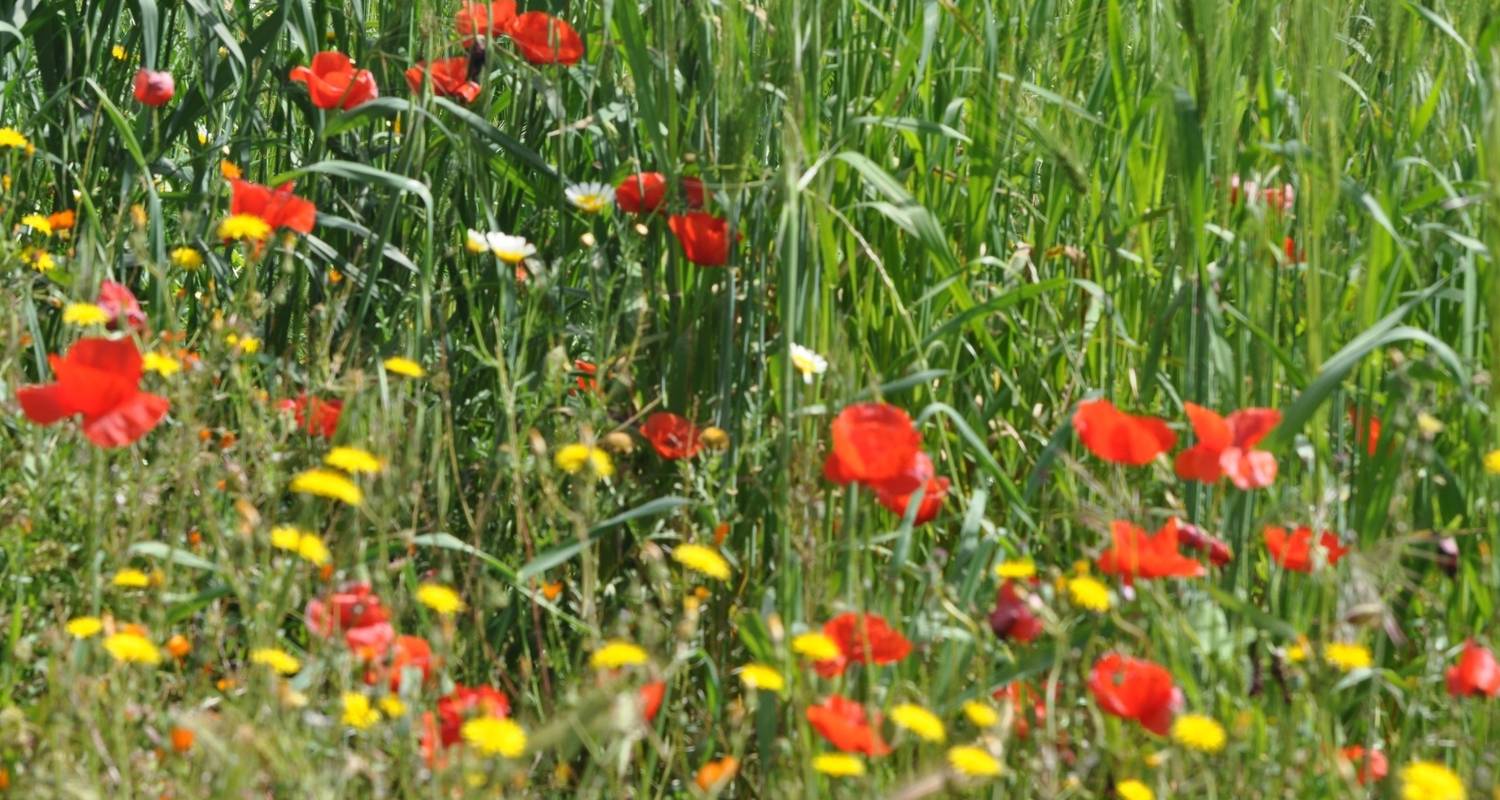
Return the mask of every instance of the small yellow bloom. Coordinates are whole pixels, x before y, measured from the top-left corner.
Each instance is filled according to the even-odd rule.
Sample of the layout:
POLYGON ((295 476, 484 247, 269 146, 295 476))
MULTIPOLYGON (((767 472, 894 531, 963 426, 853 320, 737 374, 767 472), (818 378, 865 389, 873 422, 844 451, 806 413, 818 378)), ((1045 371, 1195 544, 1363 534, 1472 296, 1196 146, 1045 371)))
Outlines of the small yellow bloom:
POLYGON ((56 262, 53 256, 45 250, 33 247, 27 247, 20 252, 20 260, 30 266, 39 273, 46 273, 55 268, 56 262))
POLYGON ((590 660, 591 666, 597 669, 613 669, 644 664, 648 661, 648 656, 644 649, 634 644, 621 640, 612 640, 593 653, 590 660))
POLYGON ((183 270, 192 271, 200 268, 204 262, 203 256, 197 249, 187 246, 180 246, 172 250, 170 254, 171 264, 183 270))
POLYGON ((0 127, 0 148, 11 148, 31 150, 33 146, 31 142, 22 134, 17 129, 6 127, 0 127))
POLYGON ((239 337, 233 342, 243 353, 252 354, 259 351, 262 343, 259 338, 250 336, 239 337))
POLYGON ((1500 449, 1496 449, 1491 451, 1484 456, 1483 463, 1485 471, 1492 475, 1500 475, 1500 449))
POLYGON ((865 774, 865 764, 855 756, 843 753, 826 753, 814 757, 812 761, 812 768, 820 773, 833 777, 857 777, 865 774))
POLYGON ((842 651, 834 640, 821 632, 810 632, 796 636, 792 642, 792 651, 815 661, 826 661, 836 659, 842 656, 842 651))
POLYGON ((1305 637, 1299 637, 1296 641, 1286 647, 1284 652, 1287 660, 1291 663, 1301 663, 1305 661, 1307 657, 1308 642, 1305 637))
POLYGON ((423 583, 416 592, 416 598, 419 602, 441 615, 451 615, 464 610, 465 604, 457 592, 450 588, 436 583, 423 583))
POLYGON ((421 365, 415 361, 404 357, 395 356, 385 359, 383 365, 387 372, 411 378, 421 378, 425 376, 425 371, 421 365))
POLYGON ((182 365, 176 359, 170 356, 154 352, 148 352, 142 355, 142 370, 148 372, 154 372, 164 377, 168 377, 180 371, 182 365))
POLYGON ((996 725, 999 721, 999 716, 993 707, 986 703, 975 701, 968 701, 963 704, 962 709, 969 720, 977 727, 986 728, 996 725))
POLYGON ((95 617, 80 617, 69 621, 65 627, 66 631, 76 639, 86 639, 96 635, 103 629, 102 621, 95 617))
POLYGON ((1454 772, 1445 766, 1436 762, 1416 761, 1403 767, 1399 774, 1402 789, 1401 800, 1466 800, 1466 791, 1462 781, 1454 772))
POLYGON ((271 543, 274 548, 294 553, 317 566, 322 566, 330 561, 331 555, 325 543, 315 533, 290 526, 274 526, 270 533, 271 543))
POLYGON ((1196 714, 1182 714, 1175 719, 1170 730, 1172 738, 1185 747, 1207 753, 1217 753, 1223 749, 1226 741, 1226 733, 1221 724, 1209 717, 1196 714))
POLYGON ((775 669, 767 664, 753 663, 740 668, 739 675, 741 682, 750 689, 780 693, 785 687, 784 677, 775 669))
POLYGON ((116 60, 123 61, 128 57, 125 48, 119 44, 114 44, 111 49, 111 56, 116 60))
POLYGON ((271 232, 271 227, 266 221, 257 216, 249 214, 236 214, 222 221, 218 229, 218 237, 223 240, 244 241, 261 241, 268 237, 271 232))
POLYGON ((395 695, 388 695, 381 698, 379 702, 380 710, 388 717, 392 719, 398 719, 404 716, 407 712, 407 708, 401 699, 395 695))
POLYGON ((356 473, 375 474, 380 472, 384 467, 384 462, 373 454, 362 449, 350 447, 335 447, 324 457, 324 464, 352 474, 356 473))
POLYGON ((53 232, 52 225, 46 216, 38 213, 25 214, 21 219, 21 224, 44 236, 50 236, 53 232))
POLYGON ((569 474, 577 474, 587 466, 596 476, 606 478, 614 475, 614 466, 608 454, 603 450, 578 443, 567 445, 559 449, 554 456, 554 463, 557 468, 569 474))
POLYGON ((142 571, 134 568, 125 568, 116 572, 112 579, 112 586, 123 588, 147 588, 151 582, 150 577, 142 571))
POLYGON ((381 718, 380 712, 373 708, 368 697, 357 692, 347 692, 342 695, 342 723, 358 730, 364 730, 378 723, 381 718))
POLYGON ((232 162, 227 160, 221 160, 219 166, 221 176, 226 180, 235 180, 242 178, 242 172, 239 167, 232 162))
POLYGON ((949 764, 957 771, 971 777, 991 777, 998 776, 1002 770, 1001 763, 985 749, 975 746, 958 746, 950 749, 947 755, 949 764))
POLYGON ((898 705, 890 710, 890 720, 900 728, 907 729, 926 741, 941 742, 947 737, 943 723, 936 715, 919 705, 907 703, 898 705))
POLYGON ((1129 779, 1116 783, 1115 788, 1115 793, 1120 800, 1154 800, 1154 792, 1140 780, 1129 779))
POLYGON ((994 569, 996 576, 1002 579, 1030 579, 1036 575, 1036 568, 1034 562, 1029 559, 1019 559, 1017 560, 1005 560, 996 565, 994 569))
POLYGON ((1350 672, 1357 669, 1368 668, 1372 663, 1372 655, 1368 648, 1354 643, 1336 643, 1327 644, 1324 648, 1324 659, 1344 673, 1350 672))
POLYGON ((362 505, 363 497, 361 489, 344 475, 329 470, 313 469, 302 472, 293 478, 290 487, 292 491, 337 500, 352 506, 362 505))
POLYGON ((1108 587, 1096 579, 1086 575, 1080 575, 1067 580, 1067 588, 1072 602, 1082 608, 1101 613, 1109 610, 1111 606, 1111 600, 1108 587))
POLYGON ((300 670, 301 665, 298 659, 282 650, 275 648, 259 648, 251 652, 249 659, 254 664, 266 666, 283 675, 292 675, 300 670))
POLYGON ((68 303, 63 310, 62 321, 66 324, 81 326, 101 325, 110 322, 111 318, 108 311, 96 304, 90 303, 68 303))
POLYGON ((462 725, 460 732, 464 740, 486 755, 499 755, 509 758, 517 758, 525 752, 527 738, 524 730, 516 723, 509 719, 486 716, 469 720, 462 725))
POLYGON ((729 564, 720 553, 710 547, 694 544, 681 544, 673 551, 672 556, 675 561, 690 569, 721 581, 727 580, 731 573, 729 564))
POLYGON ((124 663, 138 663, 156 666, 161 660, 160 652, 152 642, 144 636, 131 632, 119 632, 105 638, 103 646, 115 660, 124 663))

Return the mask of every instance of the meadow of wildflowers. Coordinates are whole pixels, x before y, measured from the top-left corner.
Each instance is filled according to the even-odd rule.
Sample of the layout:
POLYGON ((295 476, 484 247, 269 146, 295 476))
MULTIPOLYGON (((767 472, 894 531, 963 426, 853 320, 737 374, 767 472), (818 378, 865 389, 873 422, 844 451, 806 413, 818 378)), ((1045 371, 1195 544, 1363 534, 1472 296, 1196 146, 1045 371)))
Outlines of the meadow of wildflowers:
POLYGON ((1203 0, 590 1, 27 0, 0 11, 0 257, 9 300, 0 306, 0 798, 708 798, 1500 798, 1500 519, 1500 389, 1492 372, 1500 356, 1500 14, 1486 2, 1203 0))

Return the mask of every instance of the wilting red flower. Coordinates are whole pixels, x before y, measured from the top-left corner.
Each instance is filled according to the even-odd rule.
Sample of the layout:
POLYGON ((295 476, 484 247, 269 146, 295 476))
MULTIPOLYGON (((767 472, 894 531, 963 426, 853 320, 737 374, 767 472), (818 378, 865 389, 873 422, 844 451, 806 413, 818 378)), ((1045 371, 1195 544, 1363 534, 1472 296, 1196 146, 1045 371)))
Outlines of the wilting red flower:
POLYGON ((994 609, 989 616, 989 623, 996 636, 1001 639, 1011 639, 1023 644, 1029 643, 1042 633, 1042 622, 1033 614, 1024 588, 1018 590, 1016 580, 1005 580, 999 588, 994 609))
POLYGON ((424 81, 424 77, 430 75, 433 91, 440 96, 457 98, 466 104, 471 103, 477 98, 481 90, 481 86, 468 78, 468 57, 459 57, 437 60, 428 65, 419 63, 405 70, 405 78, 412 92, 420 92, 424 81))
POLYGON ((430 645, 425 638, 414 636, 403 635, 395 637, 389 650, 390 664, 377 664, 366 672, 364 680, 367 685, 374 685, 386 679, 392 692, 400 692, 404 673, 408 668, 420 673, 419 682, 426 682, 431 676, 433 652, 430 645))
POLYGON ((1176 444, 1176 436, 1161 418, 1131 415, 1120 411, 1108 400, 1097 399, 1080 404, 1072 419, 1074 428, 1085 447, 1098 457, 1110 462, 1137 466, 1149 463, 1159 455, 1171 449, 1176 444))
POLYGON ((1458 662, 1446 671, 1447 688, 1451 696, 1460 697, 1481 694, 1491 697, 1500 696, 1500 667, 1491 651, 1471 639, 1466 642, 1458 662))
POLYGON ((729 227, 727 220, 702 211, 693 211, 686 214, 672 215, 668 220, 668 226, 679 242, 688 261, 701 266, 722 266, 727 263, 730 249, 729 227))
POLYGON ((831 425, 832 447, 824 466, 824 476, 839 485, 857 481, 867 485, 881 485, 889 492, 911 492, 921 485, 919 477, 912 474, 922 439, 904 410, 884 403, 864 403, 851 405, 843 409, 831 425))
POLYGON ((818 704, 808 706, 805 713, 807 720, 818 733, 835 747, 846 752, 859 752, 871 756, 882 756, 891 752, 891 748, 883 739, 876 728, 879 719, 872 721, 861 704, 835 694, 818 704))
POLYGON ((1125 521, 1116 520, 1111 523, 1112 547, 1099 557, 1098 564, 1101 572, 1122 577, 1128 585, 1136 578, 1153 579, 1168 577, 1199 577, 1205 573, 1203 565, 1179 552, 1177 519, 1171 518, 1156 534, 1149 535, 1141 528, 1125 521))
POLYGON ((588 360, 575 359, 574 368, 579 374, 576 380, 577 385, 580 390, 595 392, 599 391, 599 385, 596 377, 597 373, 597 366, 588 360))
POLYGON ((539 11, 531 11, 518 15, 511 24, 508 32, 525 59, 534 64, 574 64, 583 57, 583 43, 577 31, 566 21, 539 11))
MULTIPOLYGON (((1266 546, 1273 561, 1289 570, 1306 573, 1312 570, 1311 548, 1312 544, 1312 530, 1306 526, 1299 526, 1290 534, 1283 528, 1276 526, 1267 526, 1264 530, 1266 546)), ((1325 530, 1319 537, 1319 544, 1326 550, 1326 562, 1330 567, 1338 562, 1350 549, 1341 545, 1338 536, 1325 530)))
POLYGON ((900 487, 907 486, 914 477, 920 486, 925 486, 925 491, 914 520, 914 525, 923 525, 936 517, 946 497, 950 482, 948 478, 935 476, 935 468, 929 456, 919 451, 914 459, 912 469, 897 478, 873 486, 878 502, 896 515, 904 515, 912 495, 917 490, 902 491, 900 487), (894 485, 897 489, 886 489, 894 485))
POLYGON ((352 582, 344 585, 326 599, 316 598, 309 600, 304 613, 304 621, 309 631, 315 635, 325 639, 340 631, 346 631, 388 622, 390 615, 378 596, 373 593, 371 584, 363 582, 352 582))
POLYGON ((347 648, 357 657, 366 661, 373 661, 383 658, 395 642, 397 635, 391 623, 383 621, 375 623, 344 629, 344 641, 347 648))
POLYGON ((1177 709, 1183 702, 1180 691, 1175 688, 1172 677, 1164 667, 1148 660, 1132 658, 1115 652, 1110 652, 1101 657, 1094 665, 1089 678, 1089 686, 1096 702, 1104 712, 1118 717, 1137 721, 1145 728, 1159 735, 1166 735, 1177 709))
POLYGON ((641 703, 642 718, 648 723, 654 720, 663 702, 666 690, 666 683, 662 681, 651 681, 641 686, 639 692, 641 703))
POLYGON ((325 400, 302 393, 295 398, 282 400, 276 406, 281 411, 293 411, 298 428, 327 439, 333 439, 340 420, 343 404, 341 400, 325 400))
POLYGON ((307 85, 310 98, 314 106, 323 109, 339 108, 347 110, 379 97, 379 91, 372 73, 368 70, 356 69, 347 55, 334 51, 324 51, 314 54, 310 68, 302 66, 294 67, 290 72, 290 80, 303 82, 307 85))
POLYGON ((1209 534, 1198 527, 1189 523, 1178 523, 1178 542, 1189 549, 1208 554, 1211 564, 1219 568, 1232 561, 1233 552, 1226 542, 1209 534))
POLYGON ((18 387, 16 396, 26 416, 38 424, 49 425, 67 417, 82 415, 84 435, 95 445, 106 448, 124 446, 136 441, 156 426, 168 411, 169 401, 165 398, 139 390, 143 362, 134 342, 129 339, 84 338, 76 342, 64 357, 49 354, 49 363, 57 381, 44 385, 18 387))
POLYGON ((1225 418, 1210 410, 1192 403, 1185 403, 1185 408, 1198 441, 1195 445, 1179 453, 1175 460, 1175 472, 1182 479, 1214 483, 1227 473, 1236 486, 1242 490, 1269 486, 1277 475, 1277 464, 1273 454, 1254 448, 1281 421, 1281 412, 1273 409, 1253 408, 1236 411, 1225 418))
POLYGON ((517 3, 513 0, 499 0, 495 2, 466 4, 455 14, 455 24, 457 33, 469 40, 478 35, 482 35, 494 38, 505 34, 517 16, 517 3))
POLYGON ((1346 411, 1351 424, 1355 429, 1356 442, 1364 447, 1366 454, 1373 457, 1377 451, 1382 429, 1382 422, 1379 417, 1368 413, 1361 414, 1355 406, 1350 405, 1346 411))
POLYGON ((1046 723, 1046 704, 1043 696, 1028 684, 1019 681, 1004 685, 992 693, 992 698, 999 702, 1011 704, 1014 714, 1012 728, 1018 739, 1027 739, 1033 724, 1039 727, 1046 723))
POLYGON ((882 664, 895 663, 905 658, 911 652, 911 644, 902 634, 890 627, 881 615, 846 612, 836 616, 825 624, 822 632, 837 644, 842 654, 838 658, 815 662, 813 667, 822 677, 833 677, 843 673, 852 662, 882 664))
POLYGON ((689 420, 679 415, 668 412, 657 412, 650 415, 640 429, 641 434, 662 458, 672 460, 694 457, 702 448, 699 429, 689 420))
POLYGON ((1343 747, 1340 752, 1340 757, 1354 765, 1358 768, 1356 775, 1358 783, 1363 785, 1384 779, 1388 773, 1388 761, 1384 753, 1379 750, 1366 751, 1361 745, 1343 747))
POLYGON ((152 70, 142 67, 135 75, 133 86, 133 93, 136 100, 145 105, 152 107, 158 107, 170 101, 175 92, 175 85, 173 77, 170 72, 152 70))
POLYGON ((313 203, 294 194, 292 183, 288 182, 274 189, 247 181, 236 179, 231 181, 232 193, 230 213, 234 215, 244 214, 258 217, 273 229, 287 228, 306 234, 312 231, 316 218, 316 208, 313 203))
POLYGON ((109 329, 116 329, 122 319, 130 329, 140 331, 146 328, 147 318, 133 293, 124 285, 105 279, 101 284, 96 304, 110 315, 109 329))

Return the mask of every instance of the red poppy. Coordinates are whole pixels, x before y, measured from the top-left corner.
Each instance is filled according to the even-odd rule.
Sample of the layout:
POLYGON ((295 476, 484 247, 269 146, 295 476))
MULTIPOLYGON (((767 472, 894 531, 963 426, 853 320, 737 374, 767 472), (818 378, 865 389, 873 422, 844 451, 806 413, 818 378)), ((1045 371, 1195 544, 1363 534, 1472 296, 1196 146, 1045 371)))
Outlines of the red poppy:
POLYGON ((1361 413, 1351 404, 1346 411, 1351 424, 1356 430, 1356 442, 1365 449, 1366 454, 1373 457, 1377 452, 1382 429, 1382 420, 1373 414, 1361 413))
POLYGON ((989 623, 997 638, 1013 640, 1022 644, 1029 643, 1042 633, 1042 623, 1033 613, 1028 601, 1029 594, 1025 588, 1018 589, 1015 580, 1005 580, 999 588, 994 609, 989 616, 989 623))
POLYGON ((596 392, 600 389, 596 376, 598 366, 586 360, 575 360, 574 367, 576 372, 580 373, 576 379, 578 388, 585 391, 596 392))
POLYGON ((171 100, 175 92, 175 85, 173 77, 170 72, 152 70, 142 67, 135 75, 133 86, 133 93, 136 100, 145 105, 152 107, 159 107, 171 100))
POLYGON ((122 319, 131 330, 141 331, 146 328, 147 318, 133 293, 124 285, 106 279, 101 283, 97 303, 110 317, 109 327, 114 330, 122 319))
POLYGON ((1104 712, 1125 719, 1135 720, 1148 730, 1160 735, 1166 734, 1177 709, 1183 702, 1181 693, 1174 685, 1172 677, 1164 667, 1148 660, 1134 658, 1111 652, 1101 657, 1094 665, 1089 678, 1089 686, 1096 702, 1104 712))
MULTIPOLYGON (((1273 561, 1289 570, 1306 573, 1312 571, 1312 530, 1306 526, 1299 526, 1290 535, 1283 527, 1267 526, 1264 530, 1266 546, 1273 561)), ((1341 545, 1338 536, 1325 530, 1319 537, 1319 543, 1326 552, 1326 564, 1331 566, 1337 563, 1350 549, 1341 545)))
POLYGON ((505 34, 517 16, 517 3, 513 0, 498 0, 497 2, 465 4, 455 15, 455 25, 458 34, 466 38, 466 46, 470 46, 468 41, 478 35, 494 38, 505 34))
POLYGON ((846 612, 834 617, 823 626, 823 633, 837 644, 842 654, 838 658, 813 663, 815 669, 822 677, 833 677, 841 674, 854 662, 885 664, 899 662, 909 654, 912 648, 910 643, 902 634, 890 627, 881 615, 846 612))
POLYGON ((992 693, 992 698, 1002 703, 1009 703, 1013 711, 1013 720, 1012 728, 1018 739, 1027 739, 1033 724, 1039 727, 1046 723, 1046 704, 1043 696, 1028 684, 1019 681, 1004 685, 992 693))
POLYGON ((921 438, 904 410, 884 403, 865 403, 846 406, 835 419, 831 427, 832 447, 824 467, 825 478, 840 484, 858 482, 868 485, 880 485, 887 492, 912 492, 923 482, 915 472, 916 459, 920 451, 921 438))
POLYGON ((349 628, 344 631, 344 641, 346 646, 356 657, 366 661, 373 661, 383 658, 391 648, 397 637, 394 627, 387 621, 349 628))
POLYGON ((1098 564, 1101 572, 1122 577, 1128 586, 1135 578, 1152 579, 1168 577, 1199 577, 1205 574, 1203 564, 1179 552, 1177 519, 1171 518, 1156 534, 1149 535, 1141 528, 1125 521, 1116 520, 1111 523, 1112 547, 1099 557, 1098 564))
POLYGON ((846 752, 859 752, 871 756, 882 756, 891 752, 889 745, 885 742, 876 728, 878 717, 873 724, 862 705, 835 694, 818 704, 808 706, 805 713, 807 720, 818 733, 835 747, 846 752))
POLYGON ((1446 672, 1447 687, 1451 696, 1460 697, 1481 694, 1491 697, 1500 696, 1500 667, 1491 651, 1471 639, 1466 642, 1458 662, 1446 672))
POLYGON ((1305 252, 1298 248, 1293 237, 1289 235, 1284 237, 1283 246, 1283 251, 1288 264, 1303 264, 1306 260, 1305 252))
POLYGON ((1363 785, 1384 779, 1388 773, 1388 761, 1384 753, 1379 750, 1366 751, 1361 745, 1343 747, 1340 752, 1340 758, 1358 767, 1356 775, 1359 784, 1363 785))
POLYGON ((1098 399, 1081 403, 1072 419, 1074 428, 1083 444, 1098 457, 1110 462, 1137 466, 1149 463, 1159 455, 1171 449, 1176 444, 1176 436, 1161 418, 1131 415, 1120 411, 1108 400, 1098 399))
POLYGON ((379 91, 373 75, 369 70, 355 69, 353 63, 347 55, 334 51, 324 51, 314 54, 310 68, 301 66, 295 67, 290 71, 290 80, 303 82, 307 85, 310 98, 314 106, 325 110, 334 108, 351 109, 378 97, 379 91))
POLYGON ((658 455, 665 459, 673 460, 693 457, 702 449, 699 429, 689 420, 679 415, 668 412, 657 412, 650 415, 640 429, 641 435, 646 438, 658 455))
POLYGON ((311 633, 325 639, 337 632, 383 623, 389 621, 389 613, 378 596, 374 594, 369 583, 356 582, 343 585, 327 599, 314 598, 308 602, 304 615, 305 624, 311 633))
POLYGON ((312 231, 316 218, 316 208, 313 203, 294 194, 292 183, 285 183, 275 189, 243 180, 231 180, 232 192, 230 213, 234 215, 245 214, 257 217, 266 222, 272 229, 287 228, 306 234, 312 231))
POLYGON ((680 182, 680 186, 686 204, 689 208, 698 209, 704 207, 705 191, 704 183, 698 178, 694 177, 683 177, 680 182))
POLYGON ((294 399, 286 399, 279 402, 277 408, 283 411, 293 411, 298 428, 314 435, 320 435, 326 439, 332 439, 336 432, 344 405, 341 400, 325 400, 302 393, 294 399))
POLYGON ((1185 547, 1208 555, 1212 566, 1221 567, 1233 560, 1233 552, 1226 542, 1206 532, 1194 525, 1180 522, 1178 526, 1178 535, 1179 543, 1185 547))
POLYGON ((727 263, 730 249, 729 227, 727 220, 702 211, 694 211, 669 217, 668 226, 679 242, 688 261, 701 266, 722 266, 727 263))
POLYGON ((641 686, 639 690, 642 717, 648 723, 652 722, 659 711, 664 699, 666 690, 666 683, 662 681, 651 681, 641 686))
POLYGON ((920 486, 926 486, 925 491, 914 520, 914 525, 923 525, 936 517, 946 497, 950 482, 948 478, 935 476, 935 468, 929 456, 919 451, 914 459, 912 469, 891 481, 874 485, 877 500, 892 513, 904 516, 912 494, 917 490, 901 491, 899 487, 903 487, 915 478, 920 486), (889 484, 899 488, 893 490, 885 488, 889 484))
POLYGON ((662 206, 666 192, 666 177, 658 172, 644 172, 625 177, 616 187, 616 204, 619 209, 628 213, 650 213, 656 211, 662 206))
POLYGON ((67 417, 83 415, 83 433, 95 445, 106 448, 123 446, 135 442, 156 426, 168 411, 169 401, 165 398, 139 390, 143 362, 134 342, 129 339, 84 338, 76 342, 65 356, 49 355, 49 363, 57 380, 52 384, 18 387, 16 396, 26 416, 38 424, 49 425, 67 417))
POLYGON ((380 665, 367 671, 365 675, 365 684, 374 685, 386 678, 393 693, 400 693, 406 670, 413 670, 419 674, 418 683, 427 682, 431 675, 433 654, 430 644, 422 637, 403 635, 396 637, 390 650, 390 664, 380 665))
POLYGON ((423 720, 427 723, 422 744, 423 750, 431 759, 439 747, 451 746, 461 741, 461 729, 464 722, 472 718, 485 717, 509 717, 511 707, 508 698, 503 692, 488 686, 468 687, 458 683, 452 692, 438 700, 436 706, 436 720, 423 720))
POLYGON ((518 15, 512 22, 508 31, 524 58, 532 64, 574 64, 582 58, 584 50, 582 41, 576 30, 566 21, 539 11, 531 11, 518 15))
POLYGON ((468 58, 462 56, 434 61, 427 65, 419 63, 405 70, 406 80, 412 92, 420 92, 425 78, 430 75, 433 91, 440 96, 457 98, 466 104, 471 103, 477 98, 481 90, 481 85, 468 79, 468 58))
POLYGON ((1195 445, 1178 453, 1175 462, 1175 473, 1183 479, 1211 483, 1216 482, 1227 473, 1236 486, 1242 490, 1270 486, 1277 473, 1277 465, 1273 454, 1254 448, 1281 421, 1281 412, 1273 409, 1253 408, 1236 411, 1225 418, 1210 410, 1192 403, 1185 403, 1185 408, 1197 438, 1195 445))

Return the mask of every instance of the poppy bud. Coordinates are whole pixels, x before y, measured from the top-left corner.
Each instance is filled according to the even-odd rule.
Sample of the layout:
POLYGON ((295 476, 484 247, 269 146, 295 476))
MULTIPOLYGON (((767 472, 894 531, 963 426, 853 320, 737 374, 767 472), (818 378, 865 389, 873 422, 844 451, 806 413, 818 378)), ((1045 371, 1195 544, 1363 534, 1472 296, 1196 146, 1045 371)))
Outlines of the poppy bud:
POLYGON ((182 634, 176 634, 170 638, 166 645, 167 652, 176 659, 180 660, 190 653, 192 648, 191 644, 182 634))
POLYGON ((719 450, 726 449, 729 445, 729 436, 727 432, 722 429, 715 426, 709 426, 702 430, 699 437, 701 442, 710 449, 719 450))
POLYGON ((995 607, 989 617, 990 626, 995 635, 1001 639, 1012 639, 1022 644, 1029 643, 1041 633, 1042 627, 1040 622, 1033 614, 1028 604, 1024 590, 1018 591, 1014 581, 1005 581, 998 591, 995 607))
POLYGON ((134 80, 133 93, 136 100, 145 105, 152 107, 158 107, 168 102, 173 96, 175 92, 175 84, 172 75, 168 72, 151 70, 143 67, 137 73, 134 80))

